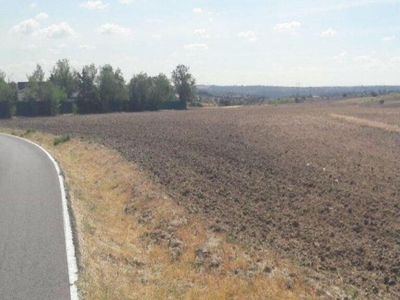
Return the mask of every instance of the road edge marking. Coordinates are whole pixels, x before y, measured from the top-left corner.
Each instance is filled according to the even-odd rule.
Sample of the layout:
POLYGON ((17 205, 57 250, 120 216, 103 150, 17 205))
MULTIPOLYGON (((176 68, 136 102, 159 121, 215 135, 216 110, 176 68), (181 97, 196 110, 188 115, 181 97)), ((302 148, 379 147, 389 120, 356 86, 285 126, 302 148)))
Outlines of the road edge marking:
POLYGON ((79 300, 78 289, 76 283, 78 279, 78 270, 76 254, 75 248, 73 240, 73 236, 71 223, 71 219, 69 214, 68 203, 66 195, 64 180, 61 170, 58 163, 48 151, 41 146, 27 139, 18 136, 2 133, 0 133, 2 135, 16 138, 27 142, 37 147, 43 151, 48 157, 52 161, 57 173, 59 181, 61 192, 63 215, 64 230, 66 245, 66 252, 67 258, 68 272, 70 291, 70 296, 71 300, 79 300))

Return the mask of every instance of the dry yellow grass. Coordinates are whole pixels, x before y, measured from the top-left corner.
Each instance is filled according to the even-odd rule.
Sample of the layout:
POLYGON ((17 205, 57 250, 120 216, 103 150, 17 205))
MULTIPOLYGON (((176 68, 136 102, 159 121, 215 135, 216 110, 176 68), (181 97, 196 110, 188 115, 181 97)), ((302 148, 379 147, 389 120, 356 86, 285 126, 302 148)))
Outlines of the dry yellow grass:
POLYGON ((163 192, 160 186, 154 183, 132 163, 128 162, 116 152, 97 144, 86 142, 73 138, 68 142, 54 147, 53 143, 55 136, 35 132, 31 133, 1 129, 0 131, 21 135, 45 147, 58 161, 64 171, 74 213, 76 218, 80 257, 80 274, 78 285, 82 299, 315 299, 314 290, 306 281, 306 277, 303 272, 290 263, 266 251, 255 252, 233 242, 220 233, 212 232, 198 216, 190 215, 163 192))
POLYGON ((400 127, 395 125, 391 125, 386 123, 379 122, 366 119, 348 116, 335 114, 330 114, 330 116, 337 119, 346 121, 351 123, 360 125, 365 126, 381 129, 388 131, 395 132, 400 132, 400 127))

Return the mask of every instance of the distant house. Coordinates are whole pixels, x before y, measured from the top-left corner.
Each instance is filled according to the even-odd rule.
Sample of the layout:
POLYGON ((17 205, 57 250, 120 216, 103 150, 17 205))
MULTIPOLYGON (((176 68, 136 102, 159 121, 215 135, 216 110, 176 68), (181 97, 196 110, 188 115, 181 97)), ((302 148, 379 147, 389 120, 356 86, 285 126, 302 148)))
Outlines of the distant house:
POLYGON ((28 86, 29 82, 19 82, 17 83, 18 89, 18 101, 24 101, 25 99, 25 94, 24 92, 25 90, 28 86))

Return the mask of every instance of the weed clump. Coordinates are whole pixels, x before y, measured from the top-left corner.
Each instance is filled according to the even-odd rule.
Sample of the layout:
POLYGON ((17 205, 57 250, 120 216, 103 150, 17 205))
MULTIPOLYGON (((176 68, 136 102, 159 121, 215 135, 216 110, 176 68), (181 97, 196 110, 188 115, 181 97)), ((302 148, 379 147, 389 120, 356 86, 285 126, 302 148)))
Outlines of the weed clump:
POLYGON ((65 143, 69 141, 70 141, 70 136, 68 135, 63 135, 63 136, 55 138, 53 142, 53 145, 56 146, 60 144, 65 143))
POLYGON ((36 129, 30 129, 26 130, 23 134, 19 135, 22 137, 32 134, 36 132, 36 129))

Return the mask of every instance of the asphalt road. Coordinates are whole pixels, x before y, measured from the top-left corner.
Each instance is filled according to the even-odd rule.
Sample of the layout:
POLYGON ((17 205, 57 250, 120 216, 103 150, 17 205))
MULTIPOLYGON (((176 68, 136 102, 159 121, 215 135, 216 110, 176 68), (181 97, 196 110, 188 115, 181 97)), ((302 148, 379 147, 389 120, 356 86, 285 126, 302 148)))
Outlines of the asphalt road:
POLYGON ((70 299, 67 259, 64 232, 61 192, 57 173, 52 162, 41 149, 25 141, 12 137, 0 135, 0 299, 38 299, 42 300, 49 299, 56 300, 70 299))

